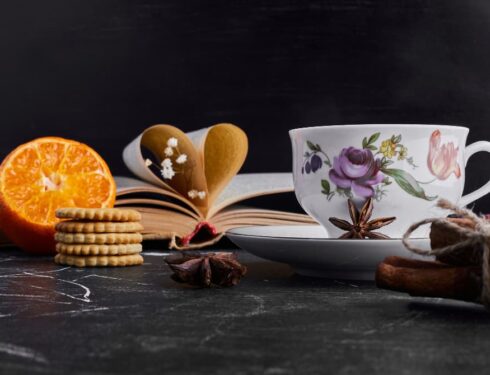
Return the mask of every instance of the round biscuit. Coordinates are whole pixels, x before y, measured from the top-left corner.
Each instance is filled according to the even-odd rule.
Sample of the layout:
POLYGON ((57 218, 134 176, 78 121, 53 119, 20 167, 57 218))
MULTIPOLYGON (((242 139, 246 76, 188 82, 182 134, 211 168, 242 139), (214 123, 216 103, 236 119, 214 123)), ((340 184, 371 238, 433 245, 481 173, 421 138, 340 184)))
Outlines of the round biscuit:
POLYGON ((130 233, 141 232, 144 228, 140 222, 85 222, 73 220, 65 221, 57 223, 55 227, 56 231, 62 232, 73 233, 130 233))
POLYGON ((120 222, 137 221, 141 221, 141 215, 138 211, 130 209, 106 208, 61 208, 56 210, 56 217, 64 219, 84 220, 93 221, 120 222))
POLYGON ((126 255, 112 256, 78 256, 61 254, 57 254, 54 259, 55 263, 62 265, 66 265, 78 267, 121 267, 126 266, 139 265, 143 263, 143 257, 139 254, 126 255))
POLYGON ((142 244, 133 244, 111 245, 87 244, 68 244, 60 242, 56 244, 56 251, 63 254, 68 255, 84 256, 91 255, 127 255, 141 253, 142 249, 142 244))
POLYGON ((55 241, 64 243, 73 244, 126 244, 141 243, 143 239, 142 235, 139 233, 75 233, 55 232, 55 241))

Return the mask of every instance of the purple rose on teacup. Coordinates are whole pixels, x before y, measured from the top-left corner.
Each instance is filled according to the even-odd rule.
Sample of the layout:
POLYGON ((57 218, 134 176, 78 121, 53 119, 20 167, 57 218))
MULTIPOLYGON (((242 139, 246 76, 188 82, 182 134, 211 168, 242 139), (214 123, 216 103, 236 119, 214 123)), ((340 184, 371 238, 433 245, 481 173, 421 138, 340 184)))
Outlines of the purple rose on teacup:
POLYGON ((342 148, 341 154, 333 159, 333 166, 329 172, 329 178, 338 188, 351 190, 355 195, 366 198, 374 196, 374 190, 373 186, 381 183, 384 177, 383 173, 380 171, 381 167, 381 159, 375 159, 371 150, 367 148, 361 149, 353 147, 342 148))

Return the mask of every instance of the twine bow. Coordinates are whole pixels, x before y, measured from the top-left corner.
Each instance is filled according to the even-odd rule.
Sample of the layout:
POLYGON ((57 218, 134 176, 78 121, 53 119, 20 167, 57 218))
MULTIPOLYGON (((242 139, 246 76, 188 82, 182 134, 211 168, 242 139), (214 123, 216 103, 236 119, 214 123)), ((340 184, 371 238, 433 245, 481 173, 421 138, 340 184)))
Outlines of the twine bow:
POLYGON ((445 218, 430 218, 422 220, 411 225, 405 233, 402 240, 405 247, 409 250, 417 254, 427 256, 439 256, 453 254, 466 247, 470 246, 473 248, 481 249, 482 281, 482 289, 479 302, 490 309, 490 225, 488 221, 468 209, 459 207, 444 199, 441 199, 437 202, 437 206, 443 209, 447 209, 452 211, 460 217, 471 219, 475 224, 475 229, 468 229, 451 222, 445 218), (423 225, 432 223, 440 224, 443 228, 451 230, 467 238, 455 244, 429 250, 425 250, 417 247, 409 243, 410 235, 418 228, 423 225))

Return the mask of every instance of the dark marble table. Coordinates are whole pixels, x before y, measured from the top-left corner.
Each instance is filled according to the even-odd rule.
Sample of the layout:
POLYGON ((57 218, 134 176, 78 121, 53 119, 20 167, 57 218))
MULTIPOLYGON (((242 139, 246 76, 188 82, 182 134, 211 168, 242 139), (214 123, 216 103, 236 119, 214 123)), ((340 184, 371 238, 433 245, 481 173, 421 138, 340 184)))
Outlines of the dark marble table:
POLYGON ((410 374, 441 373, 448 374, 485 372, 489 364, 490 314, 477 305, 416 298, 377 289, 374 284, 305 278, 295 275, 288 266, 262 260, 241 252, 240 258, 250 271, 238 287, 223 289, 190 289, 174 283, 160 253, 146 251, 144 266, 119 269, 80 269, 56 266, 49 257, 31 257, 13 249, 1 249, 0 261, 0 373, 95 374, 121 373, 230 374, 357 373, 410 374))

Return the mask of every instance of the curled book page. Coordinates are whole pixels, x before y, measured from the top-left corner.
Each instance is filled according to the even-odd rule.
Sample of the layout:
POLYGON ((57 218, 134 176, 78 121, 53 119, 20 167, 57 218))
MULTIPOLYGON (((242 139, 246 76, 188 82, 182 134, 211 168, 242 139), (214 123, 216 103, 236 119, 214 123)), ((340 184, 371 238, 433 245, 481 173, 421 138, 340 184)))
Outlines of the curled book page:
POLYGON ((155 125, 147 129, 124 149, 123 156, 124 162, 135 175, 150 183, 158 186, 164 189, 178 193, 184 198, 192 202, 205 215, 221 192, 238 172, 245 160, 248 149, 248 140, 246 134, 237 126, 230 124, 217 124, 213 126, 186 134, 177 128, 170 125, 155 125), (144 151, 152 156, 145 159, 144 151))

